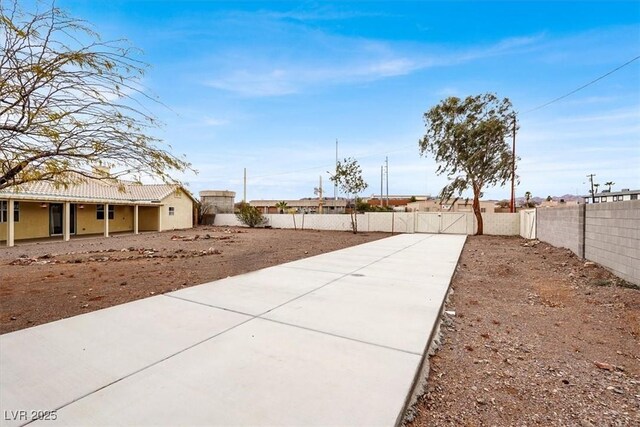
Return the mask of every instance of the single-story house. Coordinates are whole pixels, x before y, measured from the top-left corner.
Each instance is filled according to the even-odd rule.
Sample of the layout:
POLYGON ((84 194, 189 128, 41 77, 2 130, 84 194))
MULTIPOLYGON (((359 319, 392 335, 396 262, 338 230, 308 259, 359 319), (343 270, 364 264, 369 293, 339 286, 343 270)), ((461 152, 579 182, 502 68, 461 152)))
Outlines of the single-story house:
POLYGON ((112 232, 162 231, 166 230, 192 228, 195 198, 180 185, 159 184, 147 185, 124 181, 112 182, 91 179, 87 179, 79 183, 66 186, 58 186, 46 181, 29 183, 0 190, 0 242, 5 242, 7 246, 13 246, 15 240, 42 238, 53 236, 60 236, 66 241, 73 235, 102 234, 107 237, 112 232))
POLYGON ((640 195, 640 190, 631 190, 626 188, 619 191, 612 192, 607 190, 603 190, 602 192, 594 194, 594 196, 589 195, 587 196, 583 196, 584 203, 600 203, 613 202, 633 200, 638 200, 640 195))

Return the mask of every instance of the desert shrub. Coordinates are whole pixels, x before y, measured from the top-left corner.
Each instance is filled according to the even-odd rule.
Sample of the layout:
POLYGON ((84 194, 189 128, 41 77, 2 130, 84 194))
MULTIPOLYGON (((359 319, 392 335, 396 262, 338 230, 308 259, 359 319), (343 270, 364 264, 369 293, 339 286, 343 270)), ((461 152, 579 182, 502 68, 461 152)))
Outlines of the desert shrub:
POLYGON ((257 226, 264 225, 266 222, 266 218, 262 214, 257 207, 252 206, 247 203, 241 203, 238 208, 235 214, 239 221, 243 224, 253 228, 257 226))

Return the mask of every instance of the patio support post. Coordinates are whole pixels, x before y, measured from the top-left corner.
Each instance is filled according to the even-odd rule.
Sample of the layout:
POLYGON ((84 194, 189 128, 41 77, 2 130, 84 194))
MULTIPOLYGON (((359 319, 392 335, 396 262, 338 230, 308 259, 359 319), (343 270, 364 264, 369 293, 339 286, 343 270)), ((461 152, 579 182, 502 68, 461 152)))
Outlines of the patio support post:
POLYGON ((104 237, 109 237, 109 204, 104 203, 104 237))
POLYGON ((7 247, 13 247, 14 245, 14 202, 11 198, 7 202, 7 247))
POLYGON ((161 222, 162 218, 161 211, 163 207, 164 206, 159 206, 157 210, 158 226, 158 230, 156 231, 160 231, 162 230, 162 226, 161 222))
POLYGON ((64 206, 63 215, 63 240, 65 241, 69 241, 70 239, 70 212, 71 206, 70 202, 65 202, 63 206, 64 206))
POLYGON ((139 207, 136 203, 136 205, 134 205, 134 234, 139 234, 139 207))

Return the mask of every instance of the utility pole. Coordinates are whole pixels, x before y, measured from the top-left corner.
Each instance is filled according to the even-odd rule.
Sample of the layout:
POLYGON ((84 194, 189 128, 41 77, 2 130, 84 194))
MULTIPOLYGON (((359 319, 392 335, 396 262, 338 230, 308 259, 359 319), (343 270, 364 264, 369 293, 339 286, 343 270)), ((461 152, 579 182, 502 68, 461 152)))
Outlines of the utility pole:
POLYGON ((512 157, 513 155, 512 162, 512 169, 511 186, 511 190, 510 211, 511 213, 515 213, 515 168, 516 156, 515 152, 516 138, 516 127, 517 123, 515 114, 514 112, 513 120, 513 124, 512 157))
POLYGON ((247 171, 245 167, 244 169, 243 188, 243 203, 246 203, 246 197, 247 189, 246 191, 247 185, 247 171))
POLYGON ((387 155, 385 160, 386 164, 386 202, 387 208, 389 205, 389 170, 388 161, 388 157, 387 155))
POLYGON ((380 207, 383 207, 383 187, 384 171, 384 167, 385 166, 381 165, 381 178, 380 197, 380 207))
POLYGON ((592 203, 595 203, 595 197, 594 188, 593 177, 597 175, 594 174, 590 174, 586 176, 589 178, 590 182, 590 186, 591 190, 590 191, 591 193, 592 203))

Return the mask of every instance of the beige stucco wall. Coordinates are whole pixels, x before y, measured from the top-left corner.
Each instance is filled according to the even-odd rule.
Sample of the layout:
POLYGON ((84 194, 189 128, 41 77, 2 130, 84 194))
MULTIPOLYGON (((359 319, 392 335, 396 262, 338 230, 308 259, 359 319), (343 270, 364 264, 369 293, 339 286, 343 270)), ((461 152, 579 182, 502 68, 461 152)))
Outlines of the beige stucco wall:
MULTIPOLYGON (((97 220, 97 205, 91 204, 85 204, 83 209, 78 208, 77 212, 76 235, 104 233, 104 220, 97 220)), ((133 206, 121 205, 115 205, 114 218, 109 221, 109 232, 132 231, 134 218, 133 211, 133 206)), ((105 218, 108 218, 108 213, 105 211, 105 218)))
POLYGON ((159 210, 162 209, 162 206, 140 206, 138 214, 139 218, 139 231, 158 231, 159 227, 159 210))
POLYGON ((191 228, 193 227, 193 201, 183 190, 179 190, 176 192, 171 194, 161 201, 160 228, 162 231, 167 230, 191 228), (171 216, 169 214, 169 207, 175 207, 175 214, 171 216))
MULTIPOLYGON (((19 208, 20 221, 14 223, 15 239, 24 239, 45 237, 49 236, 49 209, 40 207, 40 202, 27 202, 19 201, 19 208)), ((6 240, 7 236, 7 223, 0 223, 0 240, 6 240)))

